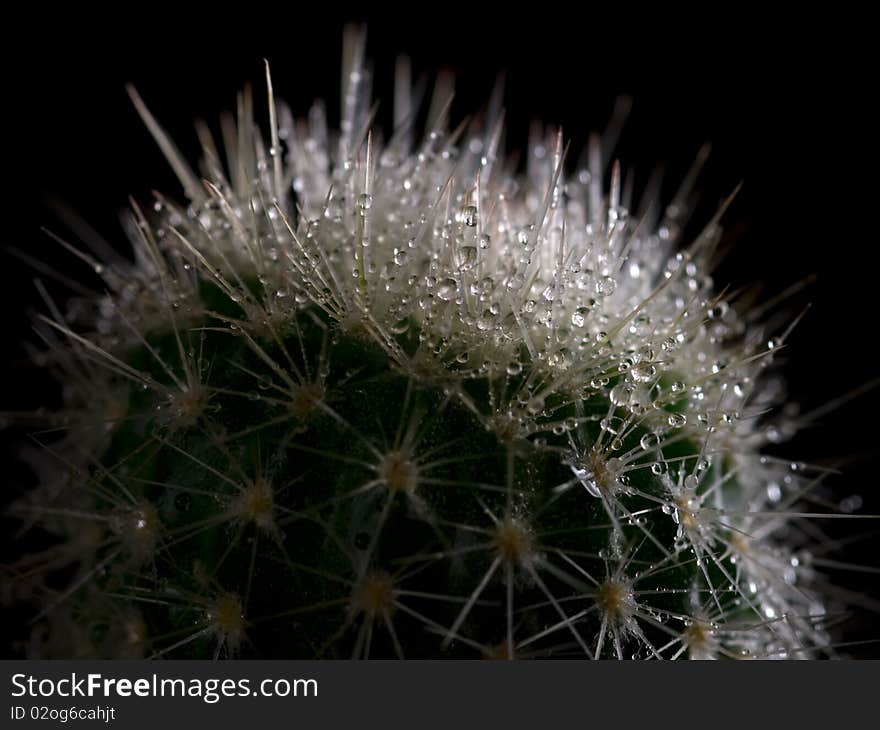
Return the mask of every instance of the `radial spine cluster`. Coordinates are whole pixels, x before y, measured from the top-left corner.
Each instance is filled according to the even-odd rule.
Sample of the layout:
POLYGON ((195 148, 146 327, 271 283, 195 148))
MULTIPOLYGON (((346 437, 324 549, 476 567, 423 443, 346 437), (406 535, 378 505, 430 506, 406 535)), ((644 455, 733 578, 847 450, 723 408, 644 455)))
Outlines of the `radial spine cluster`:
POLYGON ((197 173, 182 156, 133 89, 132 101, 184 187, 185 203, 157 195, 153 208, 133 206, 130 230, 134 261, 69 248, 102 276, 106 292, 61 306, 49 299, 38 329, 46 346, 40 356, 64 383, 65 407, 52 417, 63 436, 44 441, 55 467, 15 509, 59 539, 48 553, 21 558, 19 588, 41 603, 29 649, 33 656, 638 658, 809 657, 828 645, 824 605, 803 552, 811 515, 800 499, 822 481, 824 471, 764 455, 765 445, 789 434, 789 422, 772 420, 781 391, 764 373, 789 332, 771 333, 731 295, 716 290, 710 275, 724 208, 691 240, 681 240, 703 151, 667 206, 648 193, 640 205, 611 155, 616 130, 592 137, 580 165, 567 153, 561 131, 535 128, 523 162, 504 157, 502 111, 496 100, 476 120, 450 130, 448 98, 439 84, 422 134, 405 64, 399 66, 391 136, 375 130, 361 34, 347 35, 340 130, 330 130, 320 103, 299 121, 270 92, 263 139, 247 91, 215 137, 206 125, 197 127, 204 155, 197 173))

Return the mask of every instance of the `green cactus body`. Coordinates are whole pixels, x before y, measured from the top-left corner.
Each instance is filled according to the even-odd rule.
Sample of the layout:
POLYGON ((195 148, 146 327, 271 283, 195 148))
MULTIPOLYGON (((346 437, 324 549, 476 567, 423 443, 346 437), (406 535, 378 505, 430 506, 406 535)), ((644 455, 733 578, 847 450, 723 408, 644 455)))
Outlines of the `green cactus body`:
MULTIPOLYGON (((261 656, 346 656, 364 649, 369 631, 374 655, 401 653, 424 657, 439 655, 444 629, 457 624, 447 654, 472 656, 475 641, 454 641, 459 631, 478 637, 484 654, 509 653, 507 620, 538 634, 568 617, 554 595, 581 590, 580 610, 588 609, 607 583, 608 564, 627 555, 637 574, 662 564, 665 588, 675 588, 666 608, 681 613, 698 572, 694 561, 668 559, 676 530, 672 520, 643 497, 631 500, 630 511, 650 510, 650 518, 618 516, 612 505, 626 491, 639 490, 661 502, 668 499, 656 475, 638 469, 624 487, 606 463, 652 439, 646 428, 633 428, 622 445, 570 462, 571 443, 601 444, 601 420, 607 416, 608 403, 559 399, 529 417, 547 435, 537 444, 522 435, 522 422, 492 428, 491 393, 530 393, 528 367, 515 374, 472 369, 460 353, 448 379, 403 371, 365 331, 344 331, 309 308, 292 315, 276 336, 250 334, 243 311, 226 313, 237 329, 203 327, 182 338, 185 365, 175 362, 176 336, 163 332, 125 353, 125 360, 160 387, 129 390, 125 419, 114 429, 101 461, 121 465, 113 475, 94 474, 96 489, 118 492, 117 480, 128 484, 129 506, 98 498, 98 510, 112 510, 121 552, 108 572, 120 591, 156 590, 135 577, 144 569, 188 597, 176 612, 164 605, 140 609, 152 634, 166 635, 203 623, 211 630, 178 653, 203 656, 222 634, 241 633, 261 656), (599 581, 598 591, 584 576, 555 574, 549 559, 554 552, 582 558, 599 581), (195 396, 175 390, 189 371, 203 376, 195 396), (585 494, 583 470, 595 470, 596 498, 585 494), (234 621, 217 606, 236 607, 234 621), (223 362, 236 365, 223 369, 204 365, 223 362)), ((564 631, 562 647, 586 649, 598 626, 564 631)), ((694 453, 695 444, 684 441, 666 451, 667 459, 694 453)), ((404 352, 419 346, 403 330, 394 339, 404 352)))
POLYGON ((827 640, 817 620, 824 608, 809 589, 809 569, 793 560, 799 546, 784 514, 812 475, 760 454, 767 435, 757 416, 775 397, 759 375, 778 345, 713 293, 706 271, 720 232, 715 219, 691 245, 676 252, 687 184, 663 217, 631 216, 616 166, 606 195, 599 145, 590 147, 590 165, 566 177, 560 139, 552 134, 531 148, 524 178, 515 178, 498 152, 499 116, 449 137, 442 114, 418 146, 405 126, 384 144, 369 136, 360 51, 349 71, 339 144, 331 143, 319 108, 299 127, 270 94, 270 142, 262 142, 244 99, 236 133, 226 142, 227 173, 206 136, 203 186, 135 95, 137 107, 173 165, 190 200, 182 209, 161 198, 148 217, 136 209, 131 227, 137 262, 124 271, 96 264, 112 294, 94 301, 87 328, 77 327, 54 308, 43 330, 53 361, 68 382, 68 436, 51 446, 65 474, 30 501, 67 548, 67 583, 47 594, 34 644, 37 655, 333 657, 677 657, 796 656, 827 640))

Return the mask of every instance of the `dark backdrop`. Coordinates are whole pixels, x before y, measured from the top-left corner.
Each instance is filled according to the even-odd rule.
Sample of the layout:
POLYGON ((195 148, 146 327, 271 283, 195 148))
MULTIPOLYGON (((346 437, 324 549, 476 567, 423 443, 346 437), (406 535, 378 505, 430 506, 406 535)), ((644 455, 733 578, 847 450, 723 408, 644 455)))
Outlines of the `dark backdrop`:
MULTIPOLYGON (((432 2, 382 13, 332 8, 325 15, 294 9, 284 15, 249 4, 182 18, 180 7, 141 6, 122 15, 60 15, 47 9, 9 24, 9 35, 21 43, 6 61, 7 132, 2 243, 57 262, 62 252, 39 229, 63 227, 45 202, 50 196, 70 207, 108 239, 124 245, 117 217, 129 195, 146 202, 152 189, 179 193, 179 188, 129 102, 123 87, 130 80, 188 157, 197 153, 192 118, 210 118, 234 105, 235 92, 247 81, 254 81, 258 110, 264 95, 262 58, 271 61, 276 92, 302 114, 315 97, 327 98, 331 120, 337 114, 342 25, 349 20, 369 21, 368 55, 374 61, 376 94, 385 101, 379 121, 389 122, 394 59, 398 52, 410 54, 416 73, 447 67, 456 73, 455 121, 482 106, 499 72, 505 69, 510 148, 523 147, 532 118, 560 123, 576 150, 591 130, 603 127, 616 95, 629 92, 636 101, 620 147, 620 158, 644 177, 656 163, 665 163, 672 181, 685 170, 702 141, 711 140, 714 150, 700 187, 709 210, 741 180, 745 184, 727 219, 734 248, 718 269, 718 284, 762 281, 774 292, 814 273, 818 279, 792 302, 792 316, 810 301, 814 305, 790 340, 787 372, 792 399, 813 408, 880 375, 876 354, 878 237, 875 220, 877 159, 871 107, 870 47, 861 32, 865 19, 803 16, 775 19, 756 13, 722 18, 647 18, 624 6, 568 13, 548 3, 491 11, 432 2)), ((857 492, 870 512, 880 512, 877 481, 880 401, 875 390, 832 414, 781 451, 808 461, 845 463, 846 476, 835 481, 839 496, 857 492)), ((33 303, 32 270, 6 255, 2 259, 4 347, 2 409, 27 407, 46 384, 23 365, 19 343, 29 332, 25 309, 33 303)), ((880 598, 877 572, 838 573, 852 589, 880 598)), ((878 567, 877 538, 856 543, 840 558, 878 567)), ((873 615, 867 612, 851 624, 850 638, 878 638, 873 615)), ((13 474, 13 449, 4 447, 3 467, 13 474)), ((860 655, 878 655, 875 646, 854 649, 860 655)))

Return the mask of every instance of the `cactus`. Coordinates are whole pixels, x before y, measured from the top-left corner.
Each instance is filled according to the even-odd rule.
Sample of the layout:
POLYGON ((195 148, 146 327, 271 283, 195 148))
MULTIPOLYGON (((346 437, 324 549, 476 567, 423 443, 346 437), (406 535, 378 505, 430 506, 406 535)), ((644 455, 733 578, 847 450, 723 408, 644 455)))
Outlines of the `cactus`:
POLYGON ((813 514, 799 502, 825 475, 816 468, 767 456, 766 444, 792 434, 790 421, 769 415, 780 395, 764 374, 792 328, 772 334, 731 295, 715 292, 710 269, 726 203, 695 239, 682 241, 683 223, 703 153, 664 211, 648 199, 638 212, 616 164, 607 172, 599 137, 591 139, 585 167, 569 170, 561 134, 551 131, 530 143, 524 175, 501 154, 502 115, 492 106, 481 123, 447 131, 447 107, 434 103, 425 135, 417 140, 406 77, 395 92, 397 128, 385 142, 372 130, 362 39, 350 36, 340 132, 332 135, 319 105, 299 124, 274 97, 269 76, 268 140, 261 137, 248 95, 241 95, 237 120, 224 128, 224 164, 209 131, 201 128, 202 175, 195 173, 132 89, 133 103, 181 182, 185 203, 158 196, 150 210, 134 204, 129 227, 135 259, 103 261, 70 247, 103 278, 107 293, 62 310, 44 291, 48 313, 38 323, 46 360, 64 384, 65 408, 52 417, 64 434, 43 444, 57 467, 13 509, 58 538, 53 549, 21 562, 21 577, 41 600, 29 651, 35 656, 531 658, 809 657, 826 652, 825 601, 799 556, 805 537, 794 525, 813 514))

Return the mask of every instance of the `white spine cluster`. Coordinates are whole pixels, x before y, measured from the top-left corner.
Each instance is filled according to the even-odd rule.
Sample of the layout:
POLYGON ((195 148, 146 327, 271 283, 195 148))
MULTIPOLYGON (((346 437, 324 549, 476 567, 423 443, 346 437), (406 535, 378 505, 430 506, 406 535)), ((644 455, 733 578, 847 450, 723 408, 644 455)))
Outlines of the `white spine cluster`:
MULTIPOLYGON (((159 197, 152 213, 135 212, 132 230, 135 264, 90 261, 111 291, 99 304, 93 333, 80 335, 56 311, 45 334, 57 355, 72 343, 66 365, 91 418, 123 419, 126 388, 153 388, 163 403, 159 417, 169 432, 211 422, 212 392, 194 338, 177 336, 183 368, 161 384, 114 356, 122 343, 146 343, 150 331, 188 332, 208 315, 199 296, 200 282, 211 281, 246 313, 245 319, 215 325, 233 328, 261 358, 260 338, 281 330, 305 310, 320 311, 343 331, 364 333, 383 349, 398 371, 422 382, 436 381, 516 455, 519 443, 547 449, 571 470, 570 480, 552 487, 554 499, 572 499, 570 510, 600 501, 610 530, 603 575, 587 569, 576 553, 554 550, 551 537, 531 533, 526 514, 493 514, 485 535, 492 562, 450 626, 423 620, 446 643, 462 641, 490 655, 521 656, 564 637, 575 651, 592 657, 629 655, 627 641, 647 657, 804 657, 829 645, 823 600, 809 587, 812 573, 801 552, 814 515, 801 501, 825 476, 822 470, 769 457, 763 451, 787 427, 767 417, 779 397, 763 373, 791 329, 773 335, 738 306, 735 296, 716 292, 710 273, 725 205, 693 241, 680 240, 702 154, 667 206, 649 200, 636 211, 631 188, 599 136, 592 137, 582 166, 572 166, 560 131, 532 136, 522 172, 502 153, 503 113, 494 105, 477 121, 448 132, 446 98, 433 100, 424 138, 417 138, 407 73, 401 73, 395 95, 395 129, 387 140, 375 132, 361 37, 348 43, 340 131, 331 131, 319 104, 300 122, 269 91, 268 142, 257 131, 248 94, 240 96, 238 118, 224 123, 222 157, 207 127, 199 129, 205 160, 199 175, 183 159, 134 91, 135 105, 178 176, 189 202, 183 207, 159 197), (699 567, 687 614, 657 610, 643 583, 686 559, 699 567), (503 648, 466 634, 466 618, 491 580, 507 581, 508 605, 499 612, 503 648), (511 585, 525 579, 545 593, 559 621, 519 636, 511 585), (676 525, 674 542, 665 545, 645 524, 646 512, 676 525), (114 388, 95 387, 82 372, 84 362, 103 364, 114 388), (571 587, 574 596, 561 603, 545 583, 549 576, 571 587), (481 377, 492 384, 486 400, 474 399, 465 385, 481 377), (645 568, 637 557, 646 542, 667 557, 645 568), (650 473, 665 493, 647 493, 634 476, 650 473), (577 625, 588 615, 601 627, 594 637, 581 636, 577 625), (645 626, 668 636, 666 646, 646 639, 645 626), (692 444, 694 453, 669 457, 675 444, 692 444), (628 506, 633 495, 650 505, 635 512, 628 506), (623 446, 634 432, 644 433, 636 446, 623 446), (547 445, 551 434, 566 445, 547 445), (261 282, 261 295, 245 282, 261 282)), ((286 367, 266 356, 275 393, 295 415, 332 406, 323 400, 323 369, 286 367)), ((377 480, 424 515, 417 444, 403 442, 377 460, 377 480)), ((369 571, 365 560, 353 589, 350 621, 391 622, 386 608, 406 593, 385 573, 369 571)), ((154 508, 130 505, 116 511, 117 548, 144 562, 164 541, 154 508)), ((234 527, 254 523, 272 542, 283 528, 270 487, 254 479, 224 509, 234 527)), ((213 610, 205 632, 236 639, 245 631, 238 597, 213 610)), ((516 486, 502 484, 516 504, 516 486)))

